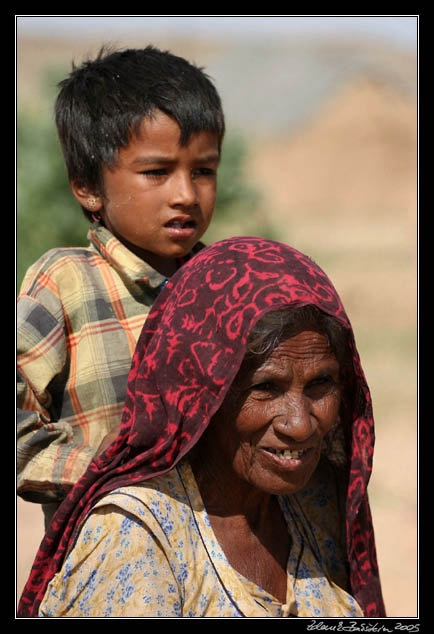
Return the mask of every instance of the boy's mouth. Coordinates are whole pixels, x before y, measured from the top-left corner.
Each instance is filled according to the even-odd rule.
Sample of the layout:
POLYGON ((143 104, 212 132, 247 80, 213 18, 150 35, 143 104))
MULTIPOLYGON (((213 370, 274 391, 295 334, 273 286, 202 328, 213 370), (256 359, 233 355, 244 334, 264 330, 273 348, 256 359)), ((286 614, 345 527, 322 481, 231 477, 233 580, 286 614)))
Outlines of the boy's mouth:
POLYGON ((185 229, 188 228, 194 228, 196 225, 195 221, 191 220, 183 220, 185 221, 175 219, 166 223, 165 226, 171 228, 185 229))
POLYGON ((164 227, 171 238, 177 241, 181 240, 191 240, 196 233, 197 229, 197 222, 189 217, 175 217, 165 223, 164 227))

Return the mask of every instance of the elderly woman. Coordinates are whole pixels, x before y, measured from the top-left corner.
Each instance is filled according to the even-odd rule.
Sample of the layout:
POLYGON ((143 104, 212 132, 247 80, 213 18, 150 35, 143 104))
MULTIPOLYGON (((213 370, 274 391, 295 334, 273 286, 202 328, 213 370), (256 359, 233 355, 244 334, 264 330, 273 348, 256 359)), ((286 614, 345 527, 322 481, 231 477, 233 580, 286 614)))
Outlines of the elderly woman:
POLYGON ((154 304, 136 348, 119 437, 94 462, 59 509, 43 541, 20 603, 19 616, 68 617, 335 617, 384 616, 371 518, 366 489, 371 469, 374 438, 370 398, 348 320, 336 291, 322 270, 308 258, 285 244, 254 238, 233 238, 204 249, 171 279, 154 304))

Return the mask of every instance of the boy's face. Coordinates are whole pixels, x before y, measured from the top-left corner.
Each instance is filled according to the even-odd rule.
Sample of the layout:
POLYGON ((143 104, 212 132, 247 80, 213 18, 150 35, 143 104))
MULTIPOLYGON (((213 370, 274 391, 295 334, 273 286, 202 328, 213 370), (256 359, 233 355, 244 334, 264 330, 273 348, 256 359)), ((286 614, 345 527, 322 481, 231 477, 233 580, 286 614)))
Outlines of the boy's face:
POLYGON ((218 139, 214 133, 203 131, 192 136, 186 146, 179 146, 180 130, 178 124, 162 112, 158 110, 154 117, 143 119, 139 136, 133 136, 128 146, 119 151, 119 159, 113 168, 103 167, 104 195, 98 198, 98 210, 105 224, 118 239, 141 258, 165 275, 170 275, 176 268, 175 259, 185 256, 204 234, 210 223, 214 211, 219 155, 218 139))

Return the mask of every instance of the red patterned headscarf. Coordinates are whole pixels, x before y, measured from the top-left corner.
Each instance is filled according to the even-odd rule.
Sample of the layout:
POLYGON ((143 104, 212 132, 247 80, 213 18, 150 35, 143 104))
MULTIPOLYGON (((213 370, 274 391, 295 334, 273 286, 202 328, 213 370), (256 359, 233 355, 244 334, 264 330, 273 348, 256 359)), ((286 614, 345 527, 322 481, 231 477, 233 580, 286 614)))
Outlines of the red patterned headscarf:
POLYGON ((118 439, 100 456, 95 459, 59 508, 42 542, 20 601, 18 617, 36 617, 49 581, 60 568, 67 552, 72 546, 77 528, 94 504, 106 493, 121 486, 134 484, 167 472, 196 444, 221 404, 241 365, 251 327, 268 311, 311 304, 337 319, 350 333, 354 373, 359 395, 351 422, 351 454, 348 458, 349 472, 346 511, 347 546, 351 591, 367 617, 385 616, 378 573, 372 524, 366 489, 371 472, 374 441, 374 428, 370 396, 353 338, 350 324, 338 295, 325 273, 308 257, 284 244, 259 238, 230 238, 203 249, 173 276, 154 303, 137 344, 128 381, 127 394, 118 439))

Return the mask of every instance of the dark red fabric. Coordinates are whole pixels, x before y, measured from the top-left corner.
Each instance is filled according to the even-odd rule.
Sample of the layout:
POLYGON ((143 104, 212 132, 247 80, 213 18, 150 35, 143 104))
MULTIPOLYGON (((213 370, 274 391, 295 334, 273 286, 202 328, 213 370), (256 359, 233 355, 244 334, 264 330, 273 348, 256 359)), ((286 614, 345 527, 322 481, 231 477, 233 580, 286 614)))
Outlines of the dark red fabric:
MULTIPOLYGON (((74 531, 89 510, 101 496, 117 487, 140 482, 168 471, 195 445, 222 402, 243 360, 246 340, 253 325, 266 312, 284 307, 311 304, 336 318, 351 332, 351 327, 339 297, 327 276, 311 259, 287 245, 258 238, 231 238, 206 248, 188 262, 172 277, 155 302, 138 341, 132 363, 119 436, 103 455, 94 460, 58 510, 42 542, 20 601, 18 617, 37 616, 39 606, 50 580, 59 569, 74 539, 74 531)), ((347 501, 347 544, 352 593, 368 617, 385 616, 378 573, 372 524, 366 489, 371 472, 374 441, 374 427, 370 395, 351 333, 354 370, 361 400, 352 422, 352 454, 349 461, 350 474, 347 501)))

